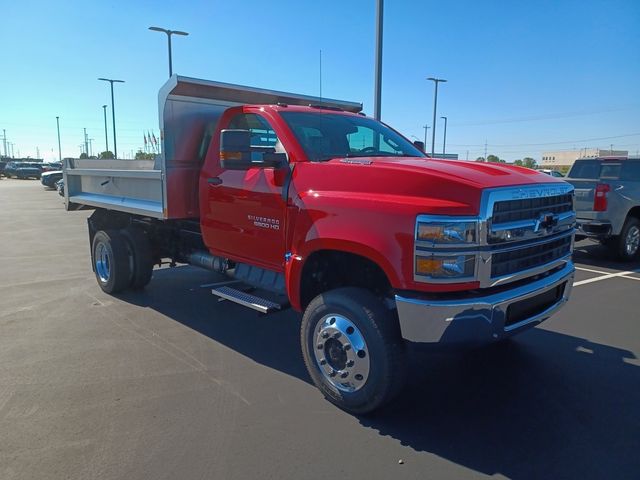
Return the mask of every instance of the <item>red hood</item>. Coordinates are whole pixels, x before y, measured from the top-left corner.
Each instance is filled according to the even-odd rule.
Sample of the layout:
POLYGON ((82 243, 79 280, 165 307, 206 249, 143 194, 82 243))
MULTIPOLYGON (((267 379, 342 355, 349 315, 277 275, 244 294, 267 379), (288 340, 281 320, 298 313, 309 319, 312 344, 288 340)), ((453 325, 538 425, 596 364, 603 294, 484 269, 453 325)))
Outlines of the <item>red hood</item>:
POLYGON ((562 181, 551 176, 528 168, 495 163, 490 163, 467 161, 447 160, 407 157, 396 159, 385 157, 373 157, 365 159, 376 165, 401 170, 409 170, 418 174, 429 174, 437 176, 443 175, 460 183, 477 188, 493 188, 507 186, 514 186, 535 183, 562 183, 562 181))
POLYGON ((373 202, 394 205, 393 209, 404 208, 420 213, 459 215, 475 215, 478 211, 483 189, 541 183, 562 183, 562 181, 548 175, 527 168, 495 164, 410 157, 399 158, 379 157, 337 158, 327 162, 299 162, 295 172, 295 183, 302 198, 310 193, 326 200, 334 198, 354 205, 358 202, 373 202))

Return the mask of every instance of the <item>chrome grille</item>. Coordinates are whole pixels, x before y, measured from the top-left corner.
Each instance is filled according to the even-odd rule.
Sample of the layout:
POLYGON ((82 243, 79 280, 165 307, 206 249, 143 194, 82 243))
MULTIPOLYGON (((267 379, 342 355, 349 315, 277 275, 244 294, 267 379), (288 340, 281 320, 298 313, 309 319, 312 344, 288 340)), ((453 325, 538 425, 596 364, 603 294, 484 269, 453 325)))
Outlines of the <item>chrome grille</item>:
POLYGON ((536 219, 543 213, 559 214, 572 211, 573 205, 573 195, 569 193, 561 195, 536 198, 529 198, 495 202, 493 210, 492 220, 494 224, 499 224, 524 220, 536 219))
POLYGON ((566 236, 539 244, 522 246, 522 247, 493 254, 492 256, 491 273, 491 278, 500 277, 544 265, 564 257, 568 255, 571 251, 572 236, 566 236))

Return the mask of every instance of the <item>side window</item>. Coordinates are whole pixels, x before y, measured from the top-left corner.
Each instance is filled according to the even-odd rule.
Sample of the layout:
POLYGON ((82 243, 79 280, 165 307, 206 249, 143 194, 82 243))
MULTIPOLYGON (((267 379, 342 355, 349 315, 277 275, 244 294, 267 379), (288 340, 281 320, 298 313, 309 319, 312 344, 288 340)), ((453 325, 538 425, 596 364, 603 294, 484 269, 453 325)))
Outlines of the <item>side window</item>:
POLYGON ((622 165, 620 177, 621 180, 634 181, 640 181, 640 160, 626 160, 622 165))
POLYGON ((252 147, 265 147, 265 149, 275 149, 278 139, 274 131, 267 121, 262 117, 256 114, 243 114, 245 113, 237 115, 231 119, 228 128, 233 129, 240 129, 249 130, 251 133, 251 143, 252 147))

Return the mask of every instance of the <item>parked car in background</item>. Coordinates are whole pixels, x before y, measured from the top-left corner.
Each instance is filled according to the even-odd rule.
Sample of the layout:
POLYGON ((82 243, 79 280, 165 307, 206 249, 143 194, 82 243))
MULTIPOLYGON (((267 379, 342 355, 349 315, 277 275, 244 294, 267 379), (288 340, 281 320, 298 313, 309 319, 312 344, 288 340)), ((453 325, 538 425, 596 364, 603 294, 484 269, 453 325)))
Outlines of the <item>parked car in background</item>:
POLYGON ((23 179, 32 178, 39 179, 42 172, 41 168, 38 164, 27 162, 10 162, 6 165, 4 173, 6 177, 13 177, 23 179))
POLYGON ((579 233, 576 237, 585 237, 596 240, 609 247, 623 260, 630 261, 637 259, 640 254, 640 158, 593 158, 577 160, 565 180, 575 186, 575 206, 579 233))
POLYGON ((7 163, 6 161, 0 161, 0 178, 4 175, 4 171, 7 163))
POLYGON ((62 164, 59 162, 54 162, 50 163, 43 163, 41 167, 43 174, 44 172, 55 171, 61 171, 62 169, 62 164))
POLYGON ((57 189, 58 193, 60 196, 64 197, 64 179, 61 179, 55 183, 55 188, 57 189))
POLYGON ((46 171, 41 174, 41 181, 42 185, 48 188, 55 189, 56 187, 55 183, 63 178, 63 171, 61 170, 53 171, 46 171))
POLYGON ((558 178, 562 178, 566 176, 562 174, 562 173, 556 170, 548 169, 538 169, 538 171, 552 176, 558 178))

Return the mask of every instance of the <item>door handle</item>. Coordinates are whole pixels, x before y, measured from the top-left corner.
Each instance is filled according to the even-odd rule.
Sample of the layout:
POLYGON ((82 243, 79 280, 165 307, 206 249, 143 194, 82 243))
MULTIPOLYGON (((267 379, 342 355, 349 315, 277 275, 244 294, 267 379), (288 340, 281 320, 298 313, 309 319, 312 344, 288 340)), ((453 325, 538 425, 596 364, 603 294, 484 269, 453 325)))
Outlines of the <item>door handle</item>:
POLYGON ((221 178, 217 177, 207 178, 207 183, 211 185, 221 185, 223 182, 221 178))

